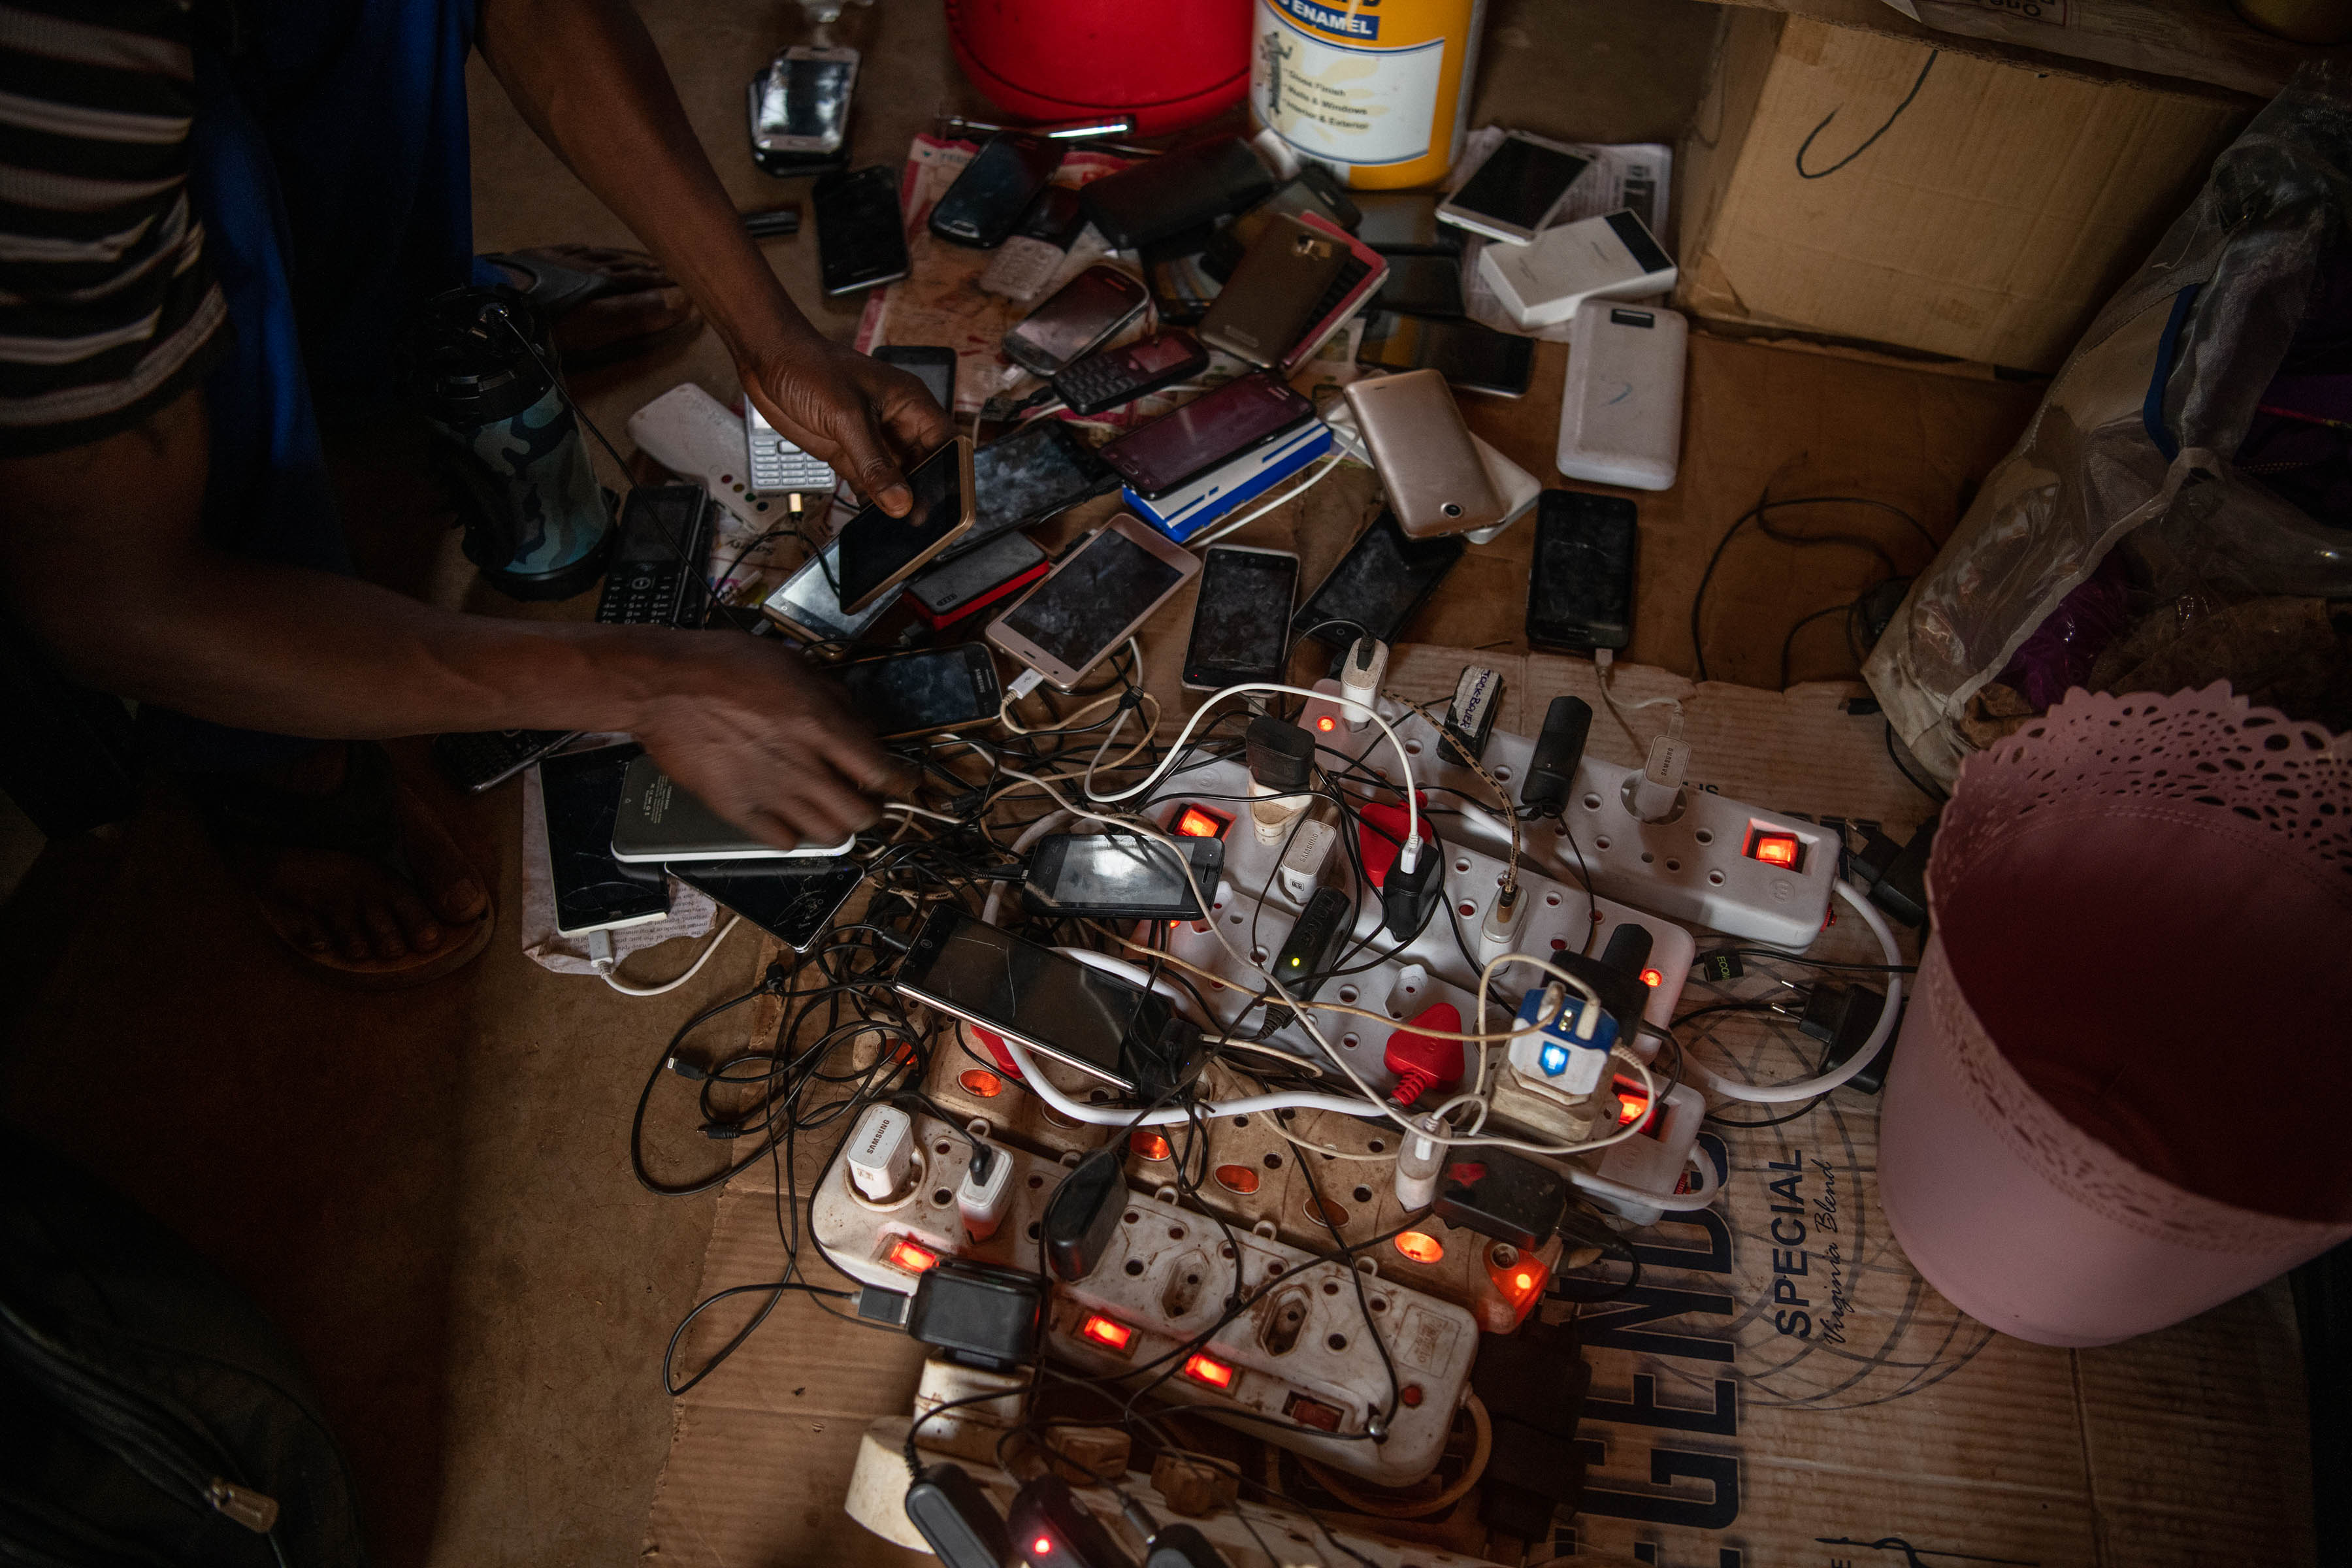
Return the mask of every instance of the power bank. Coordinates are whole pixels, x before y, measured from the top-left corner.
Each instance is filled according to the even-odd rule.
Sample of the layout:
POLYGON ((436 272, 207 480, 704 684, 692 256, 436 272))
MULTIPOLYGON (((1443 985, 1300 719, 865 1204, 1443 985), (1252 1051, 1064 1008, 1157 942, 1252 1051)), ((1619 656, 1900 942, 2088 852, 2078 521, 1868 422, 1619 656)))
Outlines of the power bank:
POLYGON ((1654 491, 1671 488, 1677 474, 1687 334, 1686 319, 1672 310, 1589 300, 1577 313, 1565 381, 1557 467, 1565 477, 1654 491))
POLYGON ((1678 276, 1676 266, 1630 208, 1553 227, 1525 245, 1489 244, 1479 254, 1478 268, 1507 311, 1522 329, 1536 330, 1570 320, 1588 298, 1639 298, 1671 290, 1678 276))

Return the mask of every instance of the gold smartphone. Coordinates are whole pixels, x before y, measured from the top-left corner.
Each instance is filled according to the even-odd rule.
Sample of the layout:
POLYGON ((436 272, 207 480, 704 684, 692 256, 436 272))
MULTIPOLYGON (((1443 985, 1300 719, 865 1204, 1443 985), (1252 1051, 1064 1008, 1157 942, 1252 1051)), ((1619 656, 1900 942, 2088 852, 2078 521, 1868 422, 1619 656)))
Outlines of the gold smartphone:
POLYGON ((915 500, 905 518, 893 518, 877 505, 868 504, 845 524, 835 543, 841 609, 853 616, 899 586, 970 531, 977 515, 972 443, 959 436, 915 466, 906 479, 915 500))
POLYGON ((1351 256, 1344 243, 1286 215, 1268 222, 1246 252, 1200 324, 1196 334, 1203 342, 1263 368, 1278 364, 1314 322, 1318 306, 1351 256))
POLYGON ((1202 559, 1132 515, 1121 512, 1063 559, 1032 591, 986 628, 986 641, 1035 670, 1057 689, 1067 692, 1201 569, 1202 559))
POLYGON ((1443 375, 1436 370, 1425 369, 1354 382, 1343 392, 1402 531, 1409 538, 1424 538, 1478 530, 1499 522, 1507 512, 1443 375))

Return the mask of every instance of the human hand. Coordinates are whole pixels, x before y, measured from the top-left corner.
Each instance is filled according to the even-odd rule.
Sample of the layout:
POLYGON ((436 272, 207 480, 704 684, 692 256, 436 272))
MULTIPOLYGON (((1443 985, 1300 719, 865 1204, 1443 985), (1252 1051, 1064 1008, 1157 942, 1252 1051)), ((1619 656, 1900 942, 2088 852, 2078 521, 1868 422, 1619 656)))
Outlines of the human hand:
POLYGON ((665 631, 644 647, 656 657, 644 711, 632 728, 665 773, 718 813, 778 848, 834 844, 879 819, 876 800, 904 774, 852 712, 842 689, 818 673, 797 654, 767 639, 719 631, 686 634, 665 631))
POLYGON ((953 422, 918 379, 902 370, 823 339, 808 338, 742 372, 745 391, 777 430, 828 464, 860 493, 895 517, 907 515, 913 497, 904 479, 904 464, 928 455, 953 437, 953 422))

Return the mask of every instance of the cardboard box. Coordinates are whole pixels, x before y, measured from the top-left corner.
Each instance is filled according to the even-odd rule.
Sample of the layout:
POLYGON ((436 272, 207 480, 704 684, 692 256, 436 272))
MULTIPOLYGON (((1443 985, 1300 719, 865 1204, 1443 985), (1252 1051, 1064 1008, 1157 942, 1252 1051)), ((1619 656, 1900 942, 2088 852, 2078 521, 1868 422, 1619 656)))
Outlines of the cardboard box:
POLYGON ((2199 187, 2212 160, 2251 116, 2251 100, 2192 83, 2161 83, 2081 62, 2074 70, 1980 39, 1911 37, 1756 9, 1726 9, 1713 79, 1683 149, 1680 308, 1710 321, 1808 331, 2030 371, 2054 372, 2097 309, 2199 187))

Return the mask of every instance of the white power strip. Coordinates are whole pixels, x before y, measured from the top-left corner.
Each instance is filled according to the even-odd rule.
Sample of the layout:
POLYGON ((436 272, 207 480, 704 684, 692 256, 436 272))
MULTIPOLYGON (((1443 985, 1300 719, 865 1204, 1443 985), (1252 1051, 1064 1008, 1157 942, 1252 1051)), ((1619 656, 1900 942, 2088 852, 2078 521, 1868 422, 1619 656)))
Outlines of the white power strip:
POLYGON ((626 420, 626 432, 638 448, 672 471, 696 479, 739 521, 762 531, 783 515, 782 497, 772 500, 754 493, 749 488, 744 420, 695 384, 684 383, 642 406, 626 420))
MULTIPOLYGON (((1679 809, 1667 821, 1643 822, 1628 805, 1629 785, 1642 772, 1587 755, 1580 763, 1563 815, 1573 842, 1549 827, 1525 828, 1554 869, 1572 879, 1588 869, 1597 894, 1731 936, 1801 950, 1813 942, 1827 921, 1843 847, 1834 832, 1691 785, 1682 790, 1679 809), (1790 864, 1776 864, 1762 856, 1785 852, 1790 864)), ((1434 728, 1417 714, 1381 704, 1413 756, 1415 773, 1482 801, 1492 796, 1475 772, 1443 761, 1434 728)), ((1516 792, 1528 769, 1535 742, 1497 730, 1491 735, 1482 762, 1499 781, 1516 792)), ((1474 823, 1472 829, 1491 845, 1497 836, 1474 823)))
MULTIPOLYGON (((1345 1438, 1390 1405, 1389 1376, 1344 1268, 1268 1237, 1236 1230, 1230 1244, 1217 1221, 1130 1191, 1120 1228, 1087 1279, 1056 1287, 1047 1326, 1048 1352, 1063 1363, 1109 1374, 1144 1365, 1214 1325, 1238 1273, 1245 1292, 1279 1280, 1264 1305, 1218 1330, 1202 1352, 1206 1361, 1158 1384, 1156 1395, 1213 1416, 1236 1408, 1271 1418, 1232 1421, 1276 1444, 1385 1486, 1410 1485, 1433 1468, 1465 1391, 1480 1330, 1470 1311, 1379 1277, 1377 1260, 1363 1285, 1403 1393, 1386 1443, 1345 1438), (1130 1336, 1116 1349, 1110 1331, 1087 1331, 1088 1318, 1107 1317, 1130 1336)), ((811 1197, 812 1229, 833 1263, 859 1282, 908 1293, 933 1259, 955 1256, 1024 1269, 1035 1265, 1038 1220, 1068 1165, 998 1145, 998 1157, 1013 1161, 1010 1207, 991 1237, 975 1243, 962 1229, 954 1198, 971 1154, 964 1135, 935 1118, 915 1117, 915 1159, 901 1189, 876 1201, 856 1191, 845 1159, 835 1161, 811 1197)))

